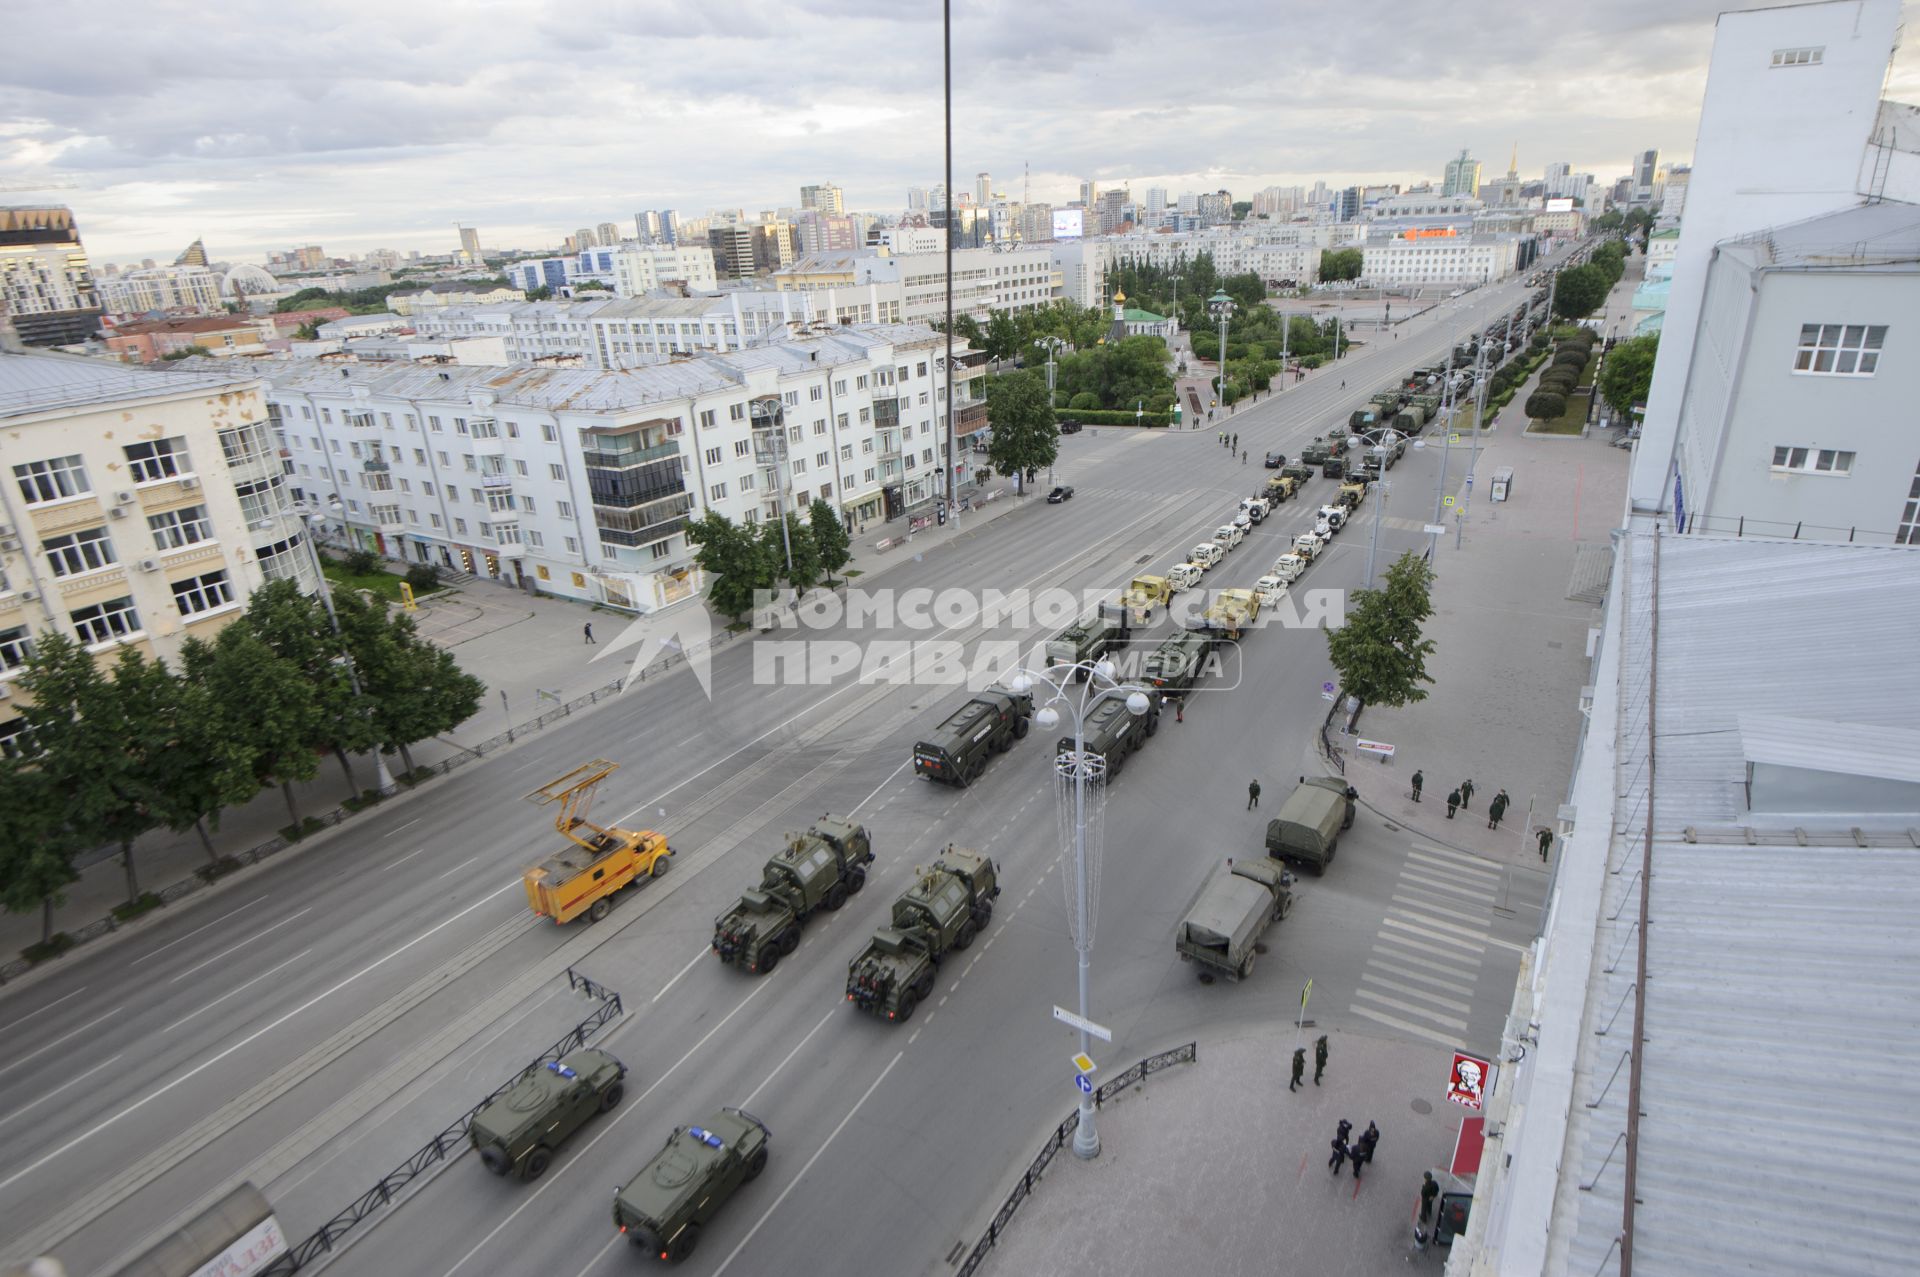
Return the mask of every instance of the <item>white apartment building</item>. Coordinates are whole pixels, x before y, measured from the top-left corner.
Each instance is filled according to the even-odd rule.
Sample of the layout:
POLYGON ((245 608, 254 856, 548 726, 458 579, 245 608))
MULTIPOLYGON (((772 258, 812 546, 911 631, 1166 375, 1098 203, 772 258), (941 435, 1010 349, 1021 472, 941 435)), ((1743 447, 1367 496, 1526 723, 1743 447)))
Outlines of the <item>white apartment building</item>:
MULTIPOLYGON (((577 357, 588 367, 623 368, 663 362, 677 354, 725 352, 783 339, 816 320, 816 306, 813 294, 742 288, 690 298, 668 297, 619 298, 587 294, 571 299, 471 307, 448 307, 443 312, 420 315, 414 323, 415 335, 424 342, 456 342, 493 337, 502 341, 500 363, 577 357)), ((481 362, 478 351, 470 351, 462 362, 481 362)))
POLYGON ((621 243, 612 253, 613 283, 617 292, 623 297, 637 297, 658 289, 668 280, 679 281, 694 290, 708 290, 719 287, 711 248, 704 243, 682 245, 621 243))
POLYGON ((944 252, 946 240, 944 228, 921 226, 898 225, 873 229, 869 235, 869 247, 881 247, 894 257, 944 252))
POLYGON ((99 278, 97 282, 104 310, 112 315, 143 314, 153 311, 200 314, 223 313, 222 276, 203 266, 138 269, 99 278))
POLYGON ((294 513, 257 377, 235 374, 204 359, 193 373, 136 369, 102 360, 38 353, 0 353, 0 426, 7 440, 0 486, 0 749, 10 753, 22 725, 6 704, 11 675, 26 661, 36 636, 59 632, 104 655, 130 644, 150 658, 177 660, 186 637, 212 638, 266 580, 290 575, 313 589, 314 574, 300 519, 294 513))
POLYGON ((1361 278, 1372 285, 1386 287, 1475 284, 1501 280, 1515 271, 1523 237, 1515 235, 1478 235, 1399 238, 1364 245, 1361 278))
MULTIPOLYGON (((288 480, 308 508, 327 514, 336 534, 398 558, 488 575, 523 588, 645 613, 688 596, 700 587, 684 528, 709 510, 748 525, 825 498, 853 529, 863 529, 930 499, 943 488, 944 337, 922 325, 823 328, 779 344, 623 370, 450 367, 297 363, 272 366, 265 394, 293 468, 288 480), (753 401, 777 398, 784 415, 785 446, 754 426, 753 401)), ((987 424, 969 369, 956 368, 956 431, 964 438, 987 424)))
POLYGON ((451 306, 415 316, 412 326, 417 337, 424 341, 455 341, 492 338, 502 341, 504 362, 518 362, 568 356, 589 359, 594 348, 590 322, 592 315, 615 303, 615 298, 586 296, 569 301, 514 302, 473 306, 451 306))

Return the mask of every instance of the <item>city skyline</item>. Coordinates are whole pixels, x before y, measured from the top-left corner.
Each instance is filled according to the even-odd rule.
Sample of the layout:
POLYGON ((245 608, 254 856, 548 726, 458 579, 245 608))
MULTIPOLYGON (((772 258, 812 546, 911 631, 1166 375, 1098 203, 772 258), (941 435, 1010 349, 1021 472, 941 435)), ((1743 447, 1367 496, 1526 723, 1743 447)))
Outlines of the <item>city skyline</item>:
MULTIPOLYGON (((180 6, 100 6, 74 15, 36 8, 14 16, 18 46, 31 52, 0 92, 0 201, 68 203, 97 261, 167 259, 198 237, 231 262, 310 242, 343 256, 383 246, 448 253, 460 247, 454 222, 479 226, 485 247, 550 248, 573 229, 668 206, 698 218, 712 208, 797 208, 802 185, 836 184, 850 210, 899 212, 910 187, 941 183, 940 20, 813 0, 793 22, 752 6, 720 15, 680 5, 578 27, 559 8, 518 0, 476 25, 433 3, 402 11, 349 3, 347 15, 287 12, 225 25, 167 20, 180 6), (846 51, 868 45, 894 51, 847 79, 846 51)), ((1488 0, 1463 13, 1378 13, 1396 40, 1383 50, 1354 33, 1373 29, 1364 16, 1301 14, 1250 33, 1236 7, 1206 2, 1185 12, 1187 41, 1154 39, 1163 17, 1145 7, 1015 11, 999 3, 955 9, 955 187, 969 191, 979 171, 1017 201, 1030 165, 1033 202, 1069 203, 1082 182, 1194 192, 1228 188, 1243 200, 1264 186, 1435 183, 1463 146, 1495 177, 1517 145, 1523 178, 1562 161, 1608 185, 1645 149, 1687 162, 1718 3, 1626 4, 1556 18, 1488 0), (1469 71, 1450 72, 1423 56, 1471 29, 1498 31, 1469 71), (1287 48, 1317 50, 1304 69, 1276 66, 1267 50, 1283 37, 1287 48), (1110 103, 1087 99, 1097 85, 1134 86, 1110 103)), ((1920 96, 1911 54, 1896 63, 1889 96, 1920 96)))

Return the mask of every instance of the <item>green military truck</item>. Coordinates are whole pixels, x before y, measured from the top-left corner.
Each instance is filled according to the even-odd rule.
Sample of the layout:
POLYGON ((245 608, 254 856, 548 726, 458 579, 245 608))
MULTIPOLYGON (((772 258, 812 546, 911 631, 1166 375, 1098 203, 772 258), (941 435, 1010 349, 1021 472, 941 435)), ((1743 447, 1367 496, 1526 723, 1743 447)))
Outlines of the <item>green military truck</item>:
POLYGON ((836 911, 864 886, 873 855, 867 828, 824 815, 803 833, 788 834, 787 846, 767 860, 760 885, 744 893, 733 907, 716 919, 712 950, 724 964, 739 964, 760 975, 774 971, 780 958, 797 950, 803 925, 816 910, 836 911))
POLYGON ((591 1048, 574 1051, 560 1059, 529 1067, 515 1082, 472 1117, 467 1135, 483 1166, 493 1174, 529 1180, 540 1178, 558 1147, 593 1115, 611 1110, 621 1102, 626 1065, 608 1052, 591 1048))
POLYGON ((1347 423, 1350 431, 1355 433, 1376 428, 1380 425, 1382 414, 1377 404, 1367 408, 1355 410, 1351 413, 1347 423))
POLYGON ((1142 665, 1142 680, 1165 695, 1176 695, 1190 689, 1205 670, 1206 661, 1214 646, 1211 636, 1203 632, 1187 630, 1169 637, 1147 655, 1142 665))
MULTIPOLYGON (((1110 651, 1117 651, 1128 640, 1130 631, 1124 615, 1113 615, 1101 612, 1068 628, 1047 642, 1044 654, 1049 665, 1070 665, 1098 660, 1110 651)), ((1076 677, 1083 682, 1087 673, 1083 669, 1076 677)))
MULTIPOLYGON (((1303 447, 1298 459, 1300 469, 1306 470, 1306 478, 1312 477, 1312 467, 1323 465, 1330 455, 1334 455, 1335 447, 1328 439, 1316 438, 1303 447)), ((1282 467, 1282 475, 1289 473, 1293 467, 1282 467)))
POLYGON ((965 951, 991 919, 993 899, 1000 893, 995 862, 982 854, 949 846, 931 865, 917 871, 915 883, 894 902, 890 925, 878 929, 866 946, 850 963, 845 996, 860 1009, 899 1024, 910 1018, 917 1004, 933 992, 939 962, 948 951, 965 951))
POLYGON ((978 694, 942 722, 913 748, 914 773, 924 778, 963 787, 971 785, 983 773, 993 754, 1002 753, 1028 734, 1033 711, 1032 696, 999 689, 988 689, 978 694))
POLYGON ((1354 823, 1354 792, 1342 780, 1326 777, 1303 778, 1267 827, 1265 843, 1269 857, 1310 868, 1316 875, 1322 874, 1336 854, 1340 833, 1354 823))
POLYGON ((1306 484, 1316 475, 1311 465, 1302 462, 1298 464, 1291 464, 1282 467, 1280 473, 1282 477, 1292 478, 1302 485, 1306 484))
POLYGON ((1322 463, 1321 472, 1325 477, 1332 479, 1342 479, 1348 474, 1348 468, 1344 456, 1338 455, 1331 455, 1322 463))
MULTIPOLYGON (((1145 692, 1148 702, 1148 711, 1136 717, 1127 707, 1124 698, 1114 698, 1101 702, 1089 714, 1084 722, 1082 739, 1087 752, 1102 757, 1106 765, 1106 776, 1109 781, 1118 776, 1128 758, 1144 745, 1146 739, 1157 732, 1163 697, 1158 690, 1149 690, 1145 692)), ((1075 748, 1075 738, 1071 734, 1060 737, 1055 755, 1072 752, 1075 748)))
POLYGON ((1202 967, 1203 980, 1211 972, 1234 982, 1249 977, 1254 965, 1258 943, 1271 925, 1282 921, 1291 908, 1293 879, 1280 862, 1266 857, 1247 857, 1222 865, 1197 895, 1175 932, 1175 947, 1180 958, 1202 967))
POLYGON ((701 1230, 740 1187, 761 1175, 767 1163, 770 1134, 765 1123, 743 1109, 728 1107, 718 1110, 700 1125, 677 1127, 649 1164, 614 1194, 613 1223, 634 1247, 647 1249, 666 1262, 679 1264, 693 1253, 701 1230))

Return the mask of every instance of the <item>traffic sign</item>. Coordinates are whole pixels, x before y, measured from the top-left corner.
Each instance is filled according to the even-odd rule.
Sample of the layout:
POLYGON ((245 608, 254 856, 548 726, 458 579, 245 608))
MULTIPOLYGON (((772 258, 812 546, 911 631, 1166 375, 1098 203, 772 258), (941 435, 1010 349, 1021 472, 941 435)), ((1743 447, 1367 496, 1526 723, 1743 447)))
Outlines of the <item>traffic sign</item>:
POLYGON ((1336 684, 1330 681, 1325 681, 1322 686, 1323 693, 1332 693, 1336 691, 1336 684))
POLYGON ((1458 443, 1461 441, 1461 437, 1458 432, 1454 432, 1449 435, 1448 440, 1449 443, 1458 443))
POLYGON ((1054 1018, 1059 1021, 1084 1032, 1105 1042, 1112 1042, 1112 1035, 1110 1029, 1070 1012, 1056 1005, 1053 1009, 1054 1018))
POLYGON ((1448 495, 1443 498, 1443 505, 1450 508, 1455 505, 1455 499, 1452 495, 1448 495))
POLYGON ((1090 1078, 1084 1074, 1076 1074, 1076 1080, 1077 1088, 1083 1094, 1092 1094, 1094 1089, 1090 1078))
POLYGON ((1423 532, 1429 535, 1443 535, 1447 530, 1444 524, 1427 524, 1423 526, 1423 532))
POLYGON ((1086 1053, 1078 1053, 1071 1058, 1076 1069, 1082 1073, 1090 1073, 1096 1070, 1097 1065, 1086 1053))
POLYGON ((1336 693, 1331 690, 1322 691, 1322 699, 1326 701, 1331 702, 1336 700, 1336 693))

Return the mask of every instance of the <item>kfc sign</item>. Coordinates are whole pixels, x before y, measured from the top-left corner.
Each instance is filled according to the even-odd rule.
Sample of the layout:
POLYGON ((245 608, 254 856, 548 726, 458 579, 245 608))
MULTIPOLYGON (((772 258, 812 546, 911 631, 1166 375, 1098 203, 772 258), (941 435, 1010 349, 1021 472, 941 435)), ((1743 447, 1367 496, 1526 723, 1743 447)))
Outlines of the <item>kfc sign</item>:
POLYGON ((1489 1079, 1489 1065, 1487 1061, 1456 1052, 1453 1058, 1447 1090, 1447 1100, 1477 1112, 1482 1109, 1483 1093, 1489 1079))

